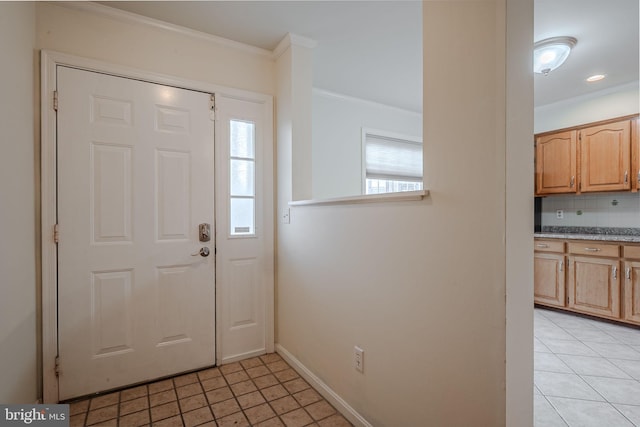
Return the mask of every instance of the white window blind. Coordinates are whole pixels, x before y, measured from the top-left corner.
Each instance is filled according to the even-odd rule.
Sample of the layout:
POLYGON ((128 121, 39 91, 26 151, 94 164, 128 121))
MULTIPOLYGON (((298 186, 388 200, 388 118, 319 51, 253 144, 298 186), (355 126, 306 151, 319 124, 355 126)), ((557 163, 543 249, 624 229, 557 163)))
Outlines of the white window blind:
POLYGON ((418 182, 422 182, 423 178, 423 147, 421 142, 410 140, 391 137, 368 132, 364 132, 365 154, 365 161, 366 179, 374 179, 418 182))

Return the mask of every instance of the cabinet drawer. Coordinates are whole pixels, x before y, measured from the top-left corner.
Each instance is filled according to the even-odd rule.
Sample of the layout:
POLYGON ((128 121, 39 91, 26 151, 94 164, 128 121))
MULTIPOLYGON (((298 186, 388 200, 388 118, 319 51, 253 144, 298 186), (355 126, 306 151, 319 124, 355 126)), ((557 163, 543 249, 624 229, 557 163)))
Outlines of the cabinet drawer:
POLYGON ((558 240, 544 240, 534 239, 534 250, 540 252, 547 252, 564 253, 564 241, 558 240))
POLYGON ((625 245, 624 248, 624 257, 630 259, 640 259, 640 244, 639 246, 635 246, 625 245))
POLYGON ((619 257, 620 255, 619 245, 615 245, 602 243, 598 243, 587 241, 583 242, 570 242, 568 245, 568 253, 575 254, 608 257, 619 257))

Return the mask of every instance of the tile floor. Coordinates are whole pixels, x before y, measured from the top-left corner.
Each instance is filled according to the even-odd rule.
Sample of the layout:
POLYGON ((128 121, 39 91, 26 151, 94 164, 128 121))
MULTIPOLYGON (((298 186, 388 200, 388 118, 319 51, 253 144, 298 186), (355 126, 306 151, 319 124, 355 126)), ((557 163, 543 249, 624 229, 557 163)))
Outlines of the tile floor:
POLYGON ((535 427, 604 427, 640 426, 640 329, 593 319, 558 311, 536 308, 534 312, 534 409, 535 427))
POLYGON ((352 426, 277 354, 268 354, 243 361, 205 370, 70 403, 70 426, 111 426, 116 427, 159 426, 194 426, 221 427, 232 426, 239 427, 248 426, 273 427, 277 426, 296 427, 308 426, 337 427, 352 426))

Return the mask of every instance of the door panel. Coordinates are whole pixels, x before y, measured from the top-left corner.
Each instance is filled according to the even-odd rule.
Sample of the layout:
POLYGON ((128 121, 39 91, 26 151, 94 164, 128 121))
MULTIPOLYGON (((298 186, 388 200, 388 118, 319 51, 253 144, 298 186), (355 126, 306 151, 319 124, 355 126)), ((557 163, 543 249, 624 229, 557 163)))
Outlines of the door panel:
POLYGON ((624 316, 625 320, 631 321, 640 324, 640 261, 627 261, 625 264, 625 271, 624 316))
POLYGON ((590 314, 619 318, 620 314, 620 297, 619 260, 593 257, 569 256, 569 281, 568 290, 569 294, 568 307, 578 311, 590 314))
POLYGON ((630 120, 587 128, 580 131, 581 173, 580 188, 582 192, 627 190, 631 189, 630 172, 631 147, 630 120))
POLYGON ((217 195, 217 206, 223 207, 216 212, 216 238, 218 250, 217 282, 219 322, 218 361, 224 363, 273 350, 272 310, 274 261, 273 256, 273 149, 268 145, 270 128, 265 117, 265 106, 259 103, 219 96, 216 100, 218 112, 216 123, 216 156, 218 160, 216 172, 220 186, 217 195))
POLYGON ((571 193, 576 193, 576 145, 577 137, 576 131, 565 132, 538 137, 536 141, 536 195, 546 194, 571 193))
POLYGON ((213 250, 214 242, 200 243, 198 237, 198 223, 214 223, 213 121, 209 117, 211 95, 64 67, 58 67, 58 217, 60 241, 58 245, 58 304, 60 375, 60 400, 114 388, 215 364, 215 259, 196 254, 203 245, 213 250))
POLYGON ((563 254, 540 253, 535 253, 534 260, 534 302, 561 307, 565 307, 565 281, 564 262, 565 258, 563 254))

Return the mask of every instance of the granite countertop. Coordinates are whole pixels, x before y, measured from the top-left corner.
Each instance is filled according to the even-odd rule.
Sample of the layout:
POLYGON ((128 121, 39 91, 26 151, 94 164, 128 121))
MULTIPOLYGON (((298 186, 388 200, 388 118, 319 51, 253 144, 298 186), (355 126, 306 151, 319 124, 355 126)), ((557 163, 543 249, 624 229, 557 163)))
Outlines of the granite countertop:
POLYGON ((588 227, 566 227, 544 226, 540 232, 533 233, 535 238, 567 239, 600 241, 640 243, 640 229, 636 228, 588 227))

